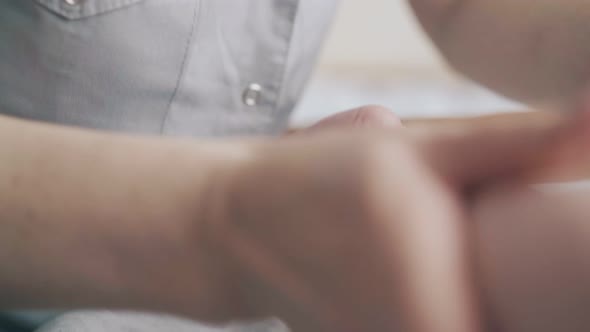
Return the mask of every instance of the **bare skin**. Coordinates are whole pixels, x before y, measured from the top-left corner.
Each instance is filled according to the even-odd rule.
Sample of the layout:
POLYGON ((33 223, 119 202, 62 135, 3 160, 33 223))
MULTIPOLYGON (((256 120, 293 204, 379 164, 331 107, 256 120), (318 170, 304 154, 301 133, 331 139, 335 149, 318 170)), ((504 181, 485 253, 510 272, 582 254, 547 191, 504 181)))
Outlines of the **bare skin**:
POLYGON ((566 105, 586 103, 590 78, 590 66, 587 60, 590 54, 590 2, 583 0, 573 0, 565 2, 545 0, 409 0, 423 26, 449 63, 461 73, 476 81, 513 98, 533 103, 546 103, 566 105))
POLYGON ((524 121, 511 127, 472 126, 407 135, 395 130, 333 129, 282 139, 216 143, 116 136, 6 119, 4 155, 12 156, 2 166, 2 241, 8 249, 0 257, 3 307, 126 308, 172 312, 205 321, 218 322, 232 319, 280 316, 300 331, 331 331, 405 328, 410 331, 474 331, 479 326, 464 223, 469 208, 463 189, 517 172, 531 164, 531 155, 552 147, 556 138, 570 133, 571 120, 549 117, 541 121, 524 121), (11 141, 11 130, 18 130, 35 139, 11 141), (43 150, 36 148, 39 140, 46 144, 43 150), (374 309, 358 312, 359 307, 374 309))
MULTIPOLYGON (((588 210, 588 188, 583 186, 568 187, 566 191, 554 185, 534 190, 527 184, 538 182, 567 181, 587 178, 590 170, 587 149, 590 142, 590 131, 579 130, 577 134, 557 143, 547 154, 537 159, 536 166, 527 169, 520 175, 474 193, 470 217, 471 221, 466 226, 475 269, 476 282, 481 288, 481 307, 486 327, 491 331, 537 332, 542 331, 587 331, 590 327, 590 321, 587 314, 587 304, 590 298, 588 283, 590 271, 586 262, 590 252, 590 229, 586 223, 590 216, 588 210)), ((340 114, 324 120, 311 128, 313 132, 339 126, 350 127, 395 128, 410 133, 457 130, 461 128, 480 127, 485 123, 489 126, 510 126, 526 120, 534 121, 535 114, 499 115, 468 119, 452 119, 405 121, 406 128, 399 128, 392 112, 382 107, 368 106, 340 114)), ((561 117, 554 112, 551 116, 561 117)))

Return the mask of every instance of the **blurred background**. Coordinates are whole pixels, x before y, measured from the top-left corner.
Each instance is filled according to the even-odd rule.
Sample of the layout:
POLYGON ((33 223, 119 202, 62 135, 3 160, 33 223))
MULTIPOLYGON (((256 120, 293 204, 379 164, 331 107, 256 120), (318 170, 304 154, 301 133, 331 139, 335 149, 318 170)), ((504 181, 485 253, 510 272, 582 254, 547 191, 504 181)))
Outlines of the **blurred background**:
POLYGON ((451 71, 446 66, 419 26, 405 0, 342 0, 341 5, 314 76, 303 99, 293 117, 292 122, 294 126, 308 125, 330 114, 365 104, 379 104, 389 107, 402 118, 467 116, 521 109, 521 106, 463 79, 451 71))

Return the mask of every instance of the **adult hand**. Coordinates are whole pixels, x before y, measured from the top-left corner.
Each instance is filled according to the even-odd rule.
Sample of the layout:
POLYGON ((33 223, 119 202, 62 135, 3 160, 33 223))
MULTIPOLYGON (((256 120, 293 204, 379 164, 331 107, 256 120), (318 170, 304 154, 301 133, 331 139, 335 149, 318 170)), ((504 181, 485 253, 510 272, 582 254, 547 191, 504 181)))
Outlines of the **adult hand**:
POLYGON ((572 119, 541 115, 534 121, 522 116, 514 125, 502 126, 487 122, 468 127, 450 126, 437 131, 418 131, 414 134, 362 128, 321 132, 259 145, 252 157, 232 174, 216 209, 221 217, 213 218, 212 232, 233 269, 235 284, 240 291, 240 308, 245 317, 277 316, 285 320, 297 331, 476 331, 478 327, 475 299, 470 277, 465 222, 470 202, 464 192, 472 187, 522 174, 540 152, 550 149, 555 141, 571 128, 572 119))

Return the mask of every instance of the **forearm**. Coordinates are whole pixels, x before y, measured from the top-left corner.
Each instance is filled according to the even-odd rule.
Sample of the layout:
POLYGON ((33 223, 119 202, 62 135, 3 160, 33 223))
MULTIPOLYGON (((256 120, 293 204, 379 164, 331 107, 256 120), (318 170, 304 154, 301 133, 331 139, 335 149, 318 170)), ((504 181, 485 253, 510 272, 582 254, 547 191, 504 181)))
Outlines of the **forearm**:
POLYGON ((434 0, 410 0, 421 22, 450 64, 466 75, 506 95, 530 102, 545 102, 568 101, 576 97, 588 84, 590 76, 590 63, 587 59, 590 55, 590 4, 583 0, 577 0, 566 3, 549 0, 449 0, 441 2, 434 0))
POLYGON ((215 198, 216 188, 210 183, 243 156, 244 150, 234 144, 218 144, 150 138, 135 138, 76 130, 0 118, 0 244, 0 308, 108 307, 136 308, 150 310, 179 310, 190 305, 183 300, 192 298, 191 313, 208 318, 207 306, 214 296, 221 298, 223 294, 211 294, 217 291, 216 284, 221 282, 208 241, 206 229, 209 208, 215 198))

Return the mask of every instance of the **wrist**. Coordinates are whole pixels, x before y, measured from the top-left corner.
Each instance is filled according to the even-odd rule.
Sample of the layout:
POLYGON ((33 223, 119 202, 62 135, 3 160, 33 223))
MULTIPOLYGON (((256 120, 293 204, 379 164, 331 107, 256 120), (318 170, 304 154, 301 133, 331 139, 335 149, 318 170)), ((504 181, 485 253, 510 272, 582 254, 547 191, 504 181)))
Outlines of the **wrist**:
POLYGON ((240 315, 237 296, 239 292, 234 289, 237 273, 225 254, 224 242, 217 231, 220 225, 230 223, 226 204, 233 180, 239 174, 239 170, 253 158, 255 148, 258 143, 250 142, 203 144, 196 145, 188 142, 182 144, 167 173, 172 175, 167 181, 174 183, 173 189, 163 190, 160 198, 171 214, 167 217, 163 217, 146 226, 153 228, 147 232, 153 234, 140 243, 135 262, 145 262, 126 269, 133 274, 128 280, 132 289, 136 287, 137 304, 143 308, 148 304, 146 309, 186 315, 204 321, 226 321, 240 315), (146 263, 150 265, 146 271, 146 263))

